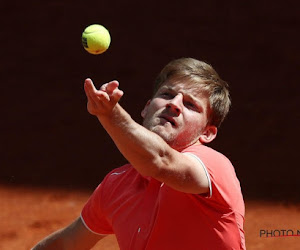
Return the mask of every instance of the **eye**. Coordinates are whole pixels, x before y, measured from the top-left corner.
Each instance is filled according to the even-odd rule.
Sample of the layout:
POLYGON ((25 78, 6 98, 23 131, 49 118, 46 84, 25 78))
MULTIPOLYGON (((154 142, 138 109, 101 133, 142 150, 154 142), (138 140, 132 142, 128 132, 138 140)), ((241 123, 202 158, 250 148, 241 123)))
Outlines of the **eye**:
POLYGON ((198 108, 196 104, 192 102, 188 101, 184 102, 184 104, 188 109, 197 110, 198 110, 198 108))
POLYGON ((173 95, 169 92, 163 92, 159 95, 164 98, 169 99, 173 98, 173 95))

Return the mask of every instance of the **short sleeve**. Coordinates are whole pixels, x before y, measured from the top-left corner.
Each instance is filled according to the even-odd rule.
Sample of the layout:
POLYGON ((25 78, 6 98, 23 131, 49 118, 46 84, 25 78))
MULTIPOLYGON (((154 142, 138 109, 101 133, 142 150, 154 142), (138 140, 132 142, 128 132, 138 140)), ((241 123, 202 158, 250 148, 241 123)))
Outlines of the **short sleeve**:
POLYGON ((196 155, 192 153, 188 152, 184 152, 182 153, 190 155, 195 158, 196 158, 202 167, 205 173, 208 183, 209 191, 207 195, 207 192, 205 197, 210 198, 212 195, 212 186, 210 176, 207 169, 205 165, 200 158, 196 155))
POLYGON ((87 228, 89 230, 94 233, 99 234, 105 235, 108 234, 114 234, 111 224, 107 219, 107 217, 104 212, 103 214, 102 206, 103 202, 101 193, 102 194, 104 183, 102 182, 96 189, 83 208, 82 212, 81 213, 81 218, 84 224, 87 228))
MULTIPOLYGON (((222 154, 206 146, 202 145, 197 145, 189 148, 185 151, 193 154, 197 156, 203 163, 209 175, 211 182, 211 188, 212 194, 210 198, 218 203, 225 209, 232 209, 244 205, 239 201, 242 201, 240 184, 237 178, 234 168, 228 158, 222 154)), ((242 208, 240 209, 242 212, 242 208)))

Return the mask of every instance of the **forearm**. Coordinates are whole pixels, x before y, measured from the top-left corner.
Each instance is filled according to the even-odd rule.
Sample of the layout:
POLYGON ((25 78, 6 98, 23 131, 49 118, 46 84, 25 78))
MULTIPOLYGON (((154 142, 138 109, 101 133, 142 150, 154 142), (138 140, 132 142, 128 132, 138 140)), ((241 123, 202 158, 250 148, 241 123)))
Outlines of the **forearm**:
POLYGON ((68 249, 77 250, 90 249, 100 240, 106 236, 104 235, 98 235, 93 233, 86 229, 82 222, 80 216, 71 224, 65 228, 57 231, 47 237, 41 241, 34 247, 31 249, 36 250, 70 250, 68 249))
POLYGON ((63 249, 67 249, 65 246, 62 235, 64 235, 63 234, 62 230, 59 230, 50 235, 41 241, 35 246, 31 249, 34 250, 46 250, 63 249))
POLYGON ((122 154, 142 175, 155 177, 159 172, 163 165, 167 164, 170 154, 171 148, 161 137, 145 128, 134 121, 126 111, 118 104, 117 104, 109 116, 97 116, 100 122, 112 139, 122 154))

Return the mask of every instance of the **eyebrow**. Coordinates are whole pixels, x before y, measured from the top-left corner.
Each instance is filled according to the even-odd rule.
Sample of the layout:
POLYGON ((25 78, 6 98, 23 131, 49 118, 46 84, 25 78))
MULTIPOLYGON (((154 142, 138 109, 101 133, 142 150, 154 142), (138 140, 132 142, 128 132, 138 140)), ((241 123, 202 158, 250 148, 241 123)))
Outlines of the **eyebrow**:
MULTIPOLYGON (((178 92, 180 93, 184 94, 182 95, 184 96, 188 99, 194 102, 203 112, 204 108, 203 102, 202 102, 197 98, 190 94, 186 93, 178 92)), ((177 92, 174 87, 170 86, 162 86, 158 92, 168 90, 173 92, 177 92)))

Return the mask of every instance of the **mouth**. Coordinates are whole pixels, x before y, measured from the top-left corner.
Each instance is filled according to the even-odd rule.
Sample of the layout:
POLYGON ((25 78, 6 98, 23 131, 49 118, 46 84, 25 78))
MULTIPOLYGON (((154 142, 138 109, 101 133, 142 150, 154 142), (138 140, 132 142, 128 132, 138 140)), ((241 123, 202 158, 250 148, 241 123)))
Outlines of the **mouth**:
POLYGON ((173 117, 164 115, 160 116, 160 118, 168 122, 173 126, 171 127, 177 127, 177 124, 173 117))

